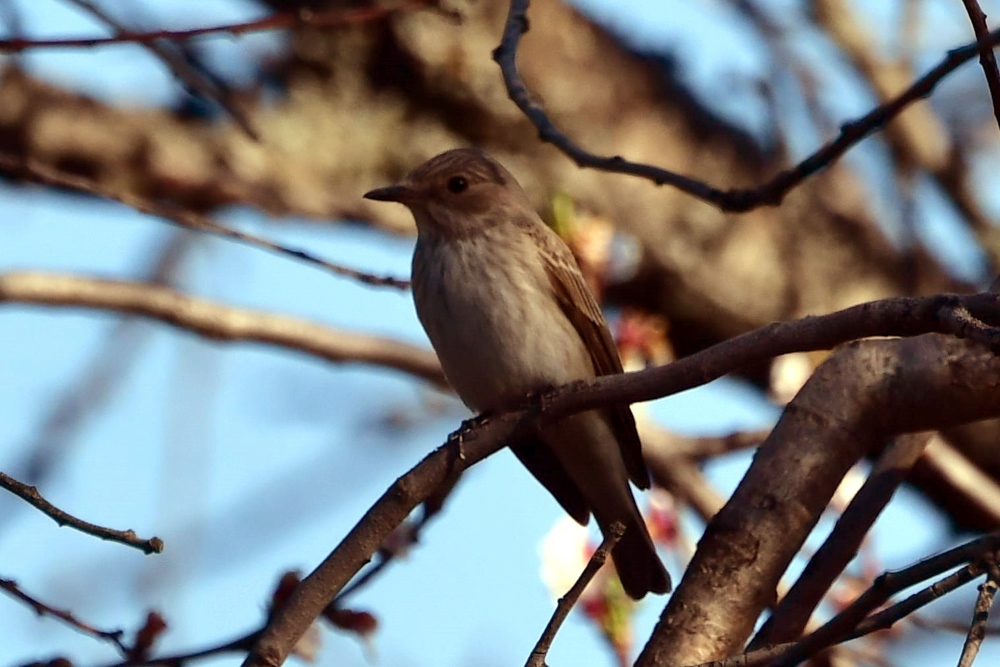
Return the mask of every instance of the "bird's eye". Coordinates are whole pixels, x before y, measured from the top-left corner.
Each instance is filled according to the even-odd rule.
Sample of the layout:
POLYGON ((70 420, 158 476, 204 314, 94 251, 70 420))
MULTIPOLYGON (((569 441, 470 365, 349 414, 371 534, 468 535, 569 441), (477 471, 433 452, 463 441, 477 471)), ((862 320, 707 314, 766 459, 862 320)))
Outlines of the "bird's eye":
POLYGON ((450 192, 457 194, 464 192, 468 187, 468 182, 466 178, 462 176, 452 176, 447 182, 447 187, 450 192))

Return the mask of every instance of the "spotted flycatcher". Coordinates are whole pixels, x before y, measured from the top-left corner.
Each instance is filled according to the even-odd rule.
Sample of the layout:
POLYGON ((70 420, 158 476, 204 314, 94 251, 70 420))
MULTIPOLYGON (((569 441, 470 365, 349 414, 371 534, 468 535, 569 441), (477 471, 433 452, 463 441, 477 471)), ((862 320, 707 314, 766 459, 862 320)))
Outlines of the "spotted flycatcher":
MULTIPOLYGON (((456 149, 440 154, 415 169, 398 184, 365 193, 365 198, 403 203, 411 210, 419 233, 412 264, 412 284, 417 314, 454 389, 469 407, 478 411, 496 411, 516 406, 530 393, 575 381, 623 372, 609 328, 568 247, 537 215, 519 184, 505 168, 479 149, 456 149)), ((625 591, 633 598, 670 591, 670 578, 659 559, 629 487, 629 479, 639 488, 648 488, 649 480, 631 410, 623 405, 578 413, 547 426, 531 439, 510 445, 514 453, 575 520, 585 525, 592 511, 602 531, 621 521, 627 529, 611 554, 625 591)))

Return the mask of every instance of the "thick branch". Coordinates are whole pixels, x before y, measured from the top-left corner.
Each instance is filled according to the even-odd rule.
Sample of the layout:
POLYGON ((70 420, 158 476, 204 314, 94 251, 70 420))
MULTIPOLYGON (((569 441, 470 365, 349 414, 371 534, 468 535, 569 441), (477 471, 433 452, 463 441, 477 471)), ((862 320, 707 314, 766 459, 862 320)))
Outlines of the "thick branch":
POLYGON ((688 664, 723 658, 740 651, 762 611, 773 602, 780 578, 819 518, 847 470, 863 456, 898 434, 936 428, 1000 415, 1000 360, 985 347, 949 337, 931 335, 896 341, 865 341, 844 347, 819 368, 788 407, 725 508, 711 522, 688 569, 637 664, 662 666, 688 664))
POLYGON ((862 488, 857 492, 820 549, 814 554, 794 585, 784 597, 749 646, 750 650, 772 644, 796 640, 805 628, 812 614, 832 584, 856 555, 871 527, 923 452, 932 436, 931 432, 899 436, 883 451, 862 488))

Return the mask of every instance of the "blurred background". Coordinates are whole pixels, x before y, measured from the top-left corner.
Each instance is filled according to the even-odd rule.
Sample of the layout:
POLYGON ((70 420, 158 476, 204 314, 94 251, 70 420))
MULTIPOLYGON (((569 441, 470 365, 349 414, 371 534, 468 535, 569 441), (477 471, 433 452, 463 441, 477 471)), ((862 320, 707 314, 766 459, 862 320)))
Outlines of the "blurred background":
MULTIPOLYGON (((498 45, 506 3, 414 2, 390 11, 321 0, 0 0, 4 39, 42 40, 239 23, 301 9, 343 12, 343 20, 308 26, 157 42, 159 54, 134 43, 6 51, 0 70, 0 152, 179 210, 208 214, 219 223, 373 274, 407 278, 414 231, 407 211, 362 200, 362 192, 393 181, 431 155, 458 145, 484 146, 516 174, 545 218, 567 239, 603 300, 630 369, 667 362, 761 325, 889 296, 982 290, 997 272, 998 133, 982 71, 974 58, 946 78, 931 96, 774 206, 735 216, 648 181, 583 169, 545 143, 508 98, 490 51, 498 45)), ((233 306, 307 319, 339 331, 401 340, 414 355, 428 347, 406 290, 370 286, 285 256, 188 230, 99 197, 34 183, 9 165, 0 173, 0 469, 79 518, 166 541, 164 554, 150 556, 62 528, 11 494, 0 495, 0 577, 98 627, 135 631, 155 609, 167 622, 154 654, 184 653, 224 643, 259 626, 278 580, 287 569, 308 572, 329 552, 386 488, 471 415, 453 396, 412 373, 371 363, 332 363, 299 351, 255 344, 214 342, 157 322, 74 306, 39 306, 4 291, 3 278, 24 271, 151 283, 233 306)), ((808 155, 850 121, 889 99, 974 36, 964 9, 954 0, 778 0, 688 1, 535 0, 518 61, 527 84, 560 128, 589 150, 649 162, 725 187, 749 187, 808 155)), ((521 665, 555 606, 543 579, 542 542, 562 516, 558 506, 506 451, 471 469, 419 540, 347 603, 378 620, 373 634, 323 627, 317 665, 521 665)), ((677 581, 714 503, 731 493, 761 436, 822 355, 803 355, 636 408, 648 437, 700 471, 694 482, 660 478, 659 513, 666 511, 663 558, 677 581)), ((997 424, 980 423, 942 434, 879 522, 861 557, 823 612, 829 614, 882 570, 901 567, 999 524, 997 424), (956 470, 981 474, 970 488, 956 470)), ((939 664, 956 656, 974 603, 971 589, 940 601, 911 622, 842 654, 847 664, 939 664)), ((63 656, 82 666, 120 662, 115 649, 0 595, 0 664, 17 665, 63 656)), ((576 612, 551 648, 552 665, 607 665, 619 660, 593 621, 576 612)), ((650 597, 639 605, 626 655, 644 642, 664 602, 650 597)), ((223 654, 196 664, 239 664, 240 654, 223 654)), ((982 664, 1000 655, 987 637, 982 664)), ((982 1, 986 15, 1000 14, 1000 2, 982 1)))

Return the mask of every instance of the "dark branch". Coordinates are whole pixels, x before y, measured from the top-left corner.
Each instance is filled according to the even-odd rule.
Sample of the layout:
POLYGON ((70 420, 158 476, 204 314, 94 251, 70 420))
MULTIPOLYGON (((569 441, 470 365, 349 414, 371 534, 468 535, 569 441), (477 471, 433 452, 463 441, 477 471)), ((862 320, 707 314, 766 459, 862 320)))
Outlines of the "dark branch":
POLYGON ((831 315, 771 325, 717 345, 666 366, 564 386, 535 398, 527 408, 499 415, 453 435, 449 441, 396 481, 376 502, 327 558, 297 587, 290 600, 276 614, 243 664, 247 667, 278 667, 296 642, 347 582, 367 563, 392 529, 404 521, 411 511, 454 476, 548 421, 599 406, 649 400, 679 392, 703 384, 753 362, 790 352, 827 348, 853 338, 881 335, 915 335, 944 326, 940 320, 940 310, 958 303, 982 319, 1000 319, 1000 298, 992 293, 965 297, 947 296, 928 299, 898 299, 862 305, 831 315))
POLYGON ((986 581, 980 586, 973 617, 958 665, 962 667, 971 667, 978 653, 983 640, 986 634, 989 615, 998 587, 998 579, 1000 575, 995 564, 990 567, 986 581))
POLYGON ((975 33, 977 42, 977 49, 990 93, 995 118, 1000 129, 1000 72, 993 51, 993 42, 986 23, 986 17, 976 0, 963 0, 966 9, 975 33))
POLYGON ((126 654, 128 649, 123 642, 124 631, 120 629, 112 630, 103 630, 77 619, 73 613, 53 607, 24 592, 15 581, 6 579, 0 578, 0 589, 15 599, 27 605, 39 616, 47 616, 55 618, 84 634, 113 644, 122 654, 126 654))
POLYGON ((606 561, 611 551, 624 534, 625 526, 619 522, 615 522, 610 527, 601 544, 589 560, 585 568, 570 590, 559 601, 551 618, 531 653, 526 663, 526 667, 545 667, 545 658, 556 634, 574 606, 593 578, 606 561))
MULTIPOLYGON (((228 100, 218 83, 190 63, 163 40, 142 43, 142 45, 156 57, 172 72, 174 76, 193 90, 219 105, 251 139, 259 142, 260 138, 246 114, 228 100)), ((131 31, 107 11, 88 0, 67 0, 82 9, 114 29, 118 36, 128 35, 131 31)))
MULTIPOLYGON (((928 96, 942 79, 979 53, 979 42, 951 50, 942 61, 898 96, 861 117, 843 124, 837 137, 821 147, 794 167, 780 172, 759 187, 721 189, 703 182, 654 165, 632 162, 620 156, 601 156, 588 152, 559 130, 527 89, 517 69, 516 59, 518 44, 528 28, 527 10, 530 0, 512 0, 500 45, 493 51, 493 58, 500 67, 509 96, 538 130, 540 139, 555 146, 581 167, 635 176, 649 180, 658 185, 670 185, 715 206, 724 211, 743 212, 767 205, 775 206, 781 203, 788 193, 809 177, 829 166, 854 145, 881 128, 913 103, 928 96)), ((1000 31, 992 31, 988 36, 989 45, 1000 43, 1000 31)))
POLYGON ((64 39, 30 39, 20 38, 0 40, 0 52, 14 53, 31 49, 50 48, 84 48, 126 43, 149 44, 162 40, 186 40, 206 36, 238 36, 255 32, 270 31, 304 26, 319 27, 339 27, 383 19, 398 12, 410 11, 427 7, 430 3, 426 0, 408 0, 391 7, 376 5, 345 10, 340 8, 317 12, 305 10, 298 12, 281 12, 259 19, 243 22, 222 24, 184 30, 158 30, 146 32, 122 32, 112 37, 87 37, 64 39))
POLYGON ((35 487, 23 484, 0 471, 0 487, 5 489, 18 496, 51 518, 60 526, 67 526, 101 539, 120 543, 140 550, 147 554, 163 552, 164 542, 158 537, 147 539, 140 538, 131 530, 120 531, 93 524, 77 518, 51 504, 40 495, 35 487))

